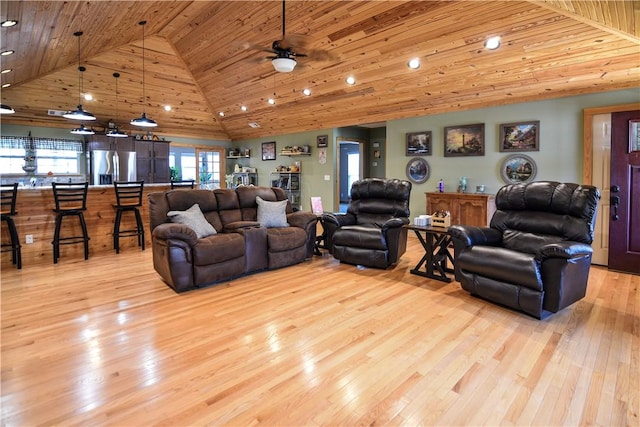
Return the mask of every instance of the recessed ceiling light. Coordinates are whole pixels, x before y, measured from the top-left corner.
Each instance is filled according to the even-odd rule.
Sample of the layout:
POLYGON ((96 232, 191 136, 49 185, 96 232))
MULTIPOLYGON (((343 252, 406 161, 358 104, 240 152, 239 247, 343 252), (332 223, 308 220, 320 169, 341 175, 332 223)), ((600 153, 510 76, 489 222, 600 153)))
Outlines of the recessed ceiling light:
POLYGON ((4 85, 3 83, 1 87, 3 88, 6 88, 11 86, 11 83, 5 83, 4 85))
POLYGON ((493 36, 495 37, 491 37, 486 40, 484 45, 486 49, 491 50, 498 49, 496 48, 500 47, 501 42, 501 38, 498 36, 493 36))
POLYGON ((83 98, 88 101, 89 101, 93 100, 93 96, 89 93, 85 93, 84 95, 83 93, 83 98))
POLYGON ((306 96, 310 96, 311 94, 311 90, 307 88, 303 89, 302 93, 306 96))
POLYGON ((244 105, 243 105, 239 108, 241 108, 241 110, 246 112, 248 108, 244 105))
POLYGON ((218 114, 220 117, 224 117, 225 115, 226 114, 222 111, 219 111, 218 114))
POLYGON ((356 81, 354 76, 348 76, 345 81, 346 81, 346 83, 350 85, 354 85, 356 81))
POLYGON ((6 74, 13 71, 12 69, 5 69, 1 71, 0 70, 0 74, 6 74))
POLYGON ((408 61, 407 66, 412 69, 416 69, 420 68, 420 59, 418 58, 413 58, 408 61))
POLYGON ((165 105, 164 108, 165 111, 170 112, 172 109, 173 108, 169 105, 165 105))
POLYGON ((275 105, 276 102, 274 98, 270 98, 266 101, 271 105, 275 105))
POLYGON ((6 50, 0 53, 1 56, 6 56, 14 54, 16 52, 13 50, 6 50))
POLYGON ((19 22, 15 20, 5 20, 0 23, 0 26, 5 27, 10 27, 14 26, 19 22))

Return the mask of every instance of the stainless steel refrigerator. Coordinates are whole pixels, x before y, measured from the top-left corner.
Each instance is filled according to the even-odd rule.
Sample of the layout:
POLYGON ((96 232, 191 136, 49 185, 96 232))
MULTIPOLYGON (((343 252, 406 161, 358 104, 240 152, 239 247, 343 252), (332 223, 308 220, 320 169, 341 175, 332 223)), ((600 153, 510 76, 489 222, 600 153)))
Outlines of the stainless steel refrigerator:
POLYGON ((124 151, 111 151, 95 150, 89 152, 89 163, 90 185, 110 185, 117 181, 136 181, 136 153, 124 151))

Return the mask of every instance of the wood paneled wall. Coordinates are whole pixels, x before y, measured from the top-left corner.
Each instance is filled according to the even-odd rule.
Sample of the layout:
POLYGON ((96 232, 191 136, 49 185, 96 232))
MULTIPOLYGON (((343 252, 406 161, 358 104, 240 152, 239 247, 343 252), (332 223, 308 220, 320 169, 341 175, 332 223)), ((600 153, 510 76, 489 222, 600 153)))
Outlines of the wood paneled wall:
MULTIPOLYGON (((22 255, 23 269, 27 269, 34 265, 53 262, 53 248, 51 242, 54 234, 55 222, 53 191, 49 188, 22 189, 18 191, 17 206, 17 214, 14 218, 22 244, 22 255), (27 234, 33 235, 33 244, 26 244, 25 240, 27 234)), ((102 252, 115 252, 113 248, 113 229, 116 211, 113 205, 115 201, 115 193, 112 186, 89 187, 85 217, 90 238, 90 256, 102 252)), ((169 184, 155 184, 144 187, 143 205, 140 209, 145 228, 145 239, 148 249, 151 244, 151 230, 149 230, 148 193, 169 190, 169 184)), ((59 263, 64 263, 66 258, 83 258, 83 244, 61 245, 59 263)), ((79 222, 76 217, 68 217, 63 220, 62 237, 81 234, 79 222)), ((138 250, 136 237, 121 237, 120 242, 120 255, 126 256, 127 251, 138 250)), ((135 219, 133 214, 125 213, 121 223, 121 230, 135 228, 135 219)), ((2 253, 1 264, 2 269, 11 268, 11 252, 2 253)), ((5 223, 2 223, 2 243, 7 242, 9 238, 5 223)))

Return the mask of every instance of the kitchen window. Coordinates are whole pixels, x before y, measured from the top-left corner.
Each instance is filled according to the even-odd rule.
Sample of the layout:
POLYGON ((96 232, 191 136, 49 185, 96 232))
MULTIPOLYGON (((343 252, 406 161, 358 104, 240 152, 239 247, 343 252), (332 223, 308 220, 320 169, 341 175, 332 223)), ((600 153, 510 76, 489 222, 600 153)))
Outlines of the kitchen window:
POLYGON ((82 160, 83 146, 83 141, 47 138, 6 136, 1 136, 0 141, 0 169, 5 174, 23 174, 27 172, 37 174, 46 174, 50 172, 57 175, 64 174, 78 174, 81 169, 80 164, 82 160), (29 167, 36 168, 29 171, 29 167))

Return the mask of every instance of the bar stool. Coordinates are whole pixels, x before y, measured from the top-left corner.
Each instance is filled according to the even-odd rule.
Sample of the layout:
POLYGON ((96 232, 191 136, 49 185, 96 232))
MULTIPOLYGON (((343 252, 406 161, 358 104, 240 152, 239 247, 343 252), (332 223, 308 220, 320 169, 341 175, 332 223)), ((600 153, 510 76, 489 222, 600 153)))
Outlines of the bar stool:
POLYGON ((180 181, 171 181, 171 189, 184 188, 188 188, 192 189, 194 188, 195 180, 184 180, 180 181))
POLYGON ((144 181, 131 181, 129 182, 114 182, 114 186, 116 197, 116 202, 113 206, 116 210, 116 216, 114 224, 113 239, 113 243, 116 253, 119 253, 119 237, 126 237, 137 236, 139 246, 145 251, 145 242, 143 222, 138 208, 142 205, 142 198, 144 181), (123 212, 134 212, 136 221, 136 229, 120 230, 120 225, 123 212))
POLYGON ((15 184, 0 185, 0 199, 1 221, 6 221, 10 237, 10 243, 2 243, 2 252, 12 251, 12 263, 17 266, 17 270, 22 268, 21 251, 21 245, 20 240, 15 223, 12 217, 17 214, 16 209, 17 191, 18 183, 13 183, 15 184))
POLYGON ((53 261, 56 265, 60 256, 60 245, 69 244, 84 243, 84 259, 87 260, 89 253, 89 247, 88 243, 90 239, 88 235, 86 224, 83 213, 86 209, 86 203, 88 188, 88 182, 80 183, 56 183, 52 183, 55 206, 54 212, 56 213, 54 238, 52 242, 53 248, 53 261), (60 237, 63 218, 69 216, 78 216, 82 232, 82 236, 76 236, 60 237))

